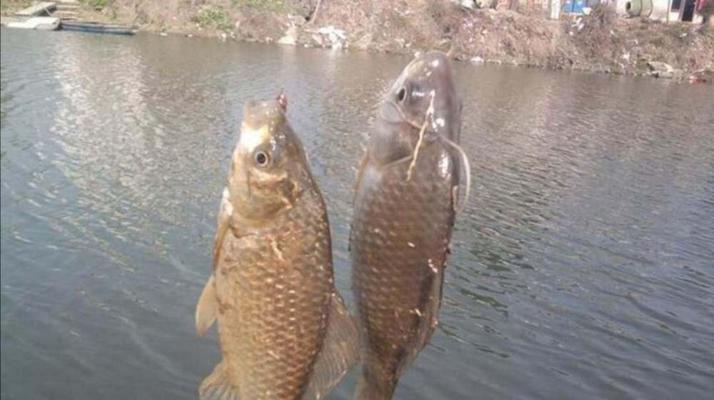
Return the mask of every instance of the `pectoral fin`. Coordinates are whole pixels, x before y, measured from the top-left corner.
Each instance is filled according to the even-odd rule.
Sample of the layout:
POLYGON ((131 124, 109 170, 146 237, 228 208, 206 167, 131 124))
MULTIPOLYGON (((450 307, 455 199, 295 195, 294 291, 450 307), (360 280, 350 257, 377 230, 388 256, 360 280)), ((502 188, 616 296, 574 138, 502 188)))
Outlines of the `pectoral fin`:
POLYGON ((218 303, 216 295, 214 280, 214 276, 211 275, 202 292, 196 308, 195 320, 197 332, 199 336, 203 336, 212 325, 216 319, 218 310, 218 303))
POLYGON ((459 191, 463 186, 464 190, 464 194, 462 202, 460 204, 454 203, 454 209, 457 214, 462 212, 466 208, 470 194, 470 166, 468 158, 464 150, 456 143, 444 137, 440 137, 443 142, 448 145, 451 151, 450 153, 455 160, 459 168, 458 176, 459 180, 457 184, 459 191))
POLYGON ((369 154, 365 153, 362 158, 360 162, 359 167, 357 173, 356 181, 354 189, 354 192, 356 192, 360 189, 363 172, 365 168, 369 158, 369 154))
POLYGON ((213 268, 215 269, 220 259, 221 251, 225 237, 230 227, 230 221, 233 212, 233 208, 230 202, 230 193, 226 187, 223 192, 223 196, 221 202, 217 219, 217 229, 214 241, 213 256, 213 268))
POLYGON ((216 294, 214 274, 220 260, 221 252, 226 235, 230 227, 230 220, 233 212, 233 208, 230 199, 230 193, 228 188, 224 188, 221 202, 217 218, 217 230, 214 241, 213 256, 213 268, 214 272, 209 279, 204 288, 198 302, 195 317, 196 328, 199 335, 203 336, 216 320, 218 309, 218 300, 216 294))
POLYGON ((339 294, 334 293, 332 299, 327 332, 323 346, 314 367, 312 378, 303 399, 323 399, 338 384, 357 360, 359 355, 359 343, 357 326, 353 318, 348 312, 342 299, 339 294))

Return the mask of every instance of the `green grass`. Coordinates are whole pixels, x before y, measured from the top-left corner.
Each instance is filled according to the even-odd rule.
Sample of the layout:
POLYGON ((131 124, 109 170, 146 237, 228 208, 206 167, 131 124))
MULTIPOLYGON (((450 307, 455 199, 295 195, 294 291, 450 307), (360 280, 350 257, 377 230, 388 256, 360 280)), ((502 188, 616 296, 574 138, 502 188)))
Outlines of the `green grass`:
POLYGON ((231 0, 232 6, 237 7, 248 7, 253 8, 258 10, 269 11, 284 11, 286 6, 285 2, 282 0, 231 0))
POLYGON ((220 30, 227 31, 233 29, 233 23, 231 18, 227 12, 223 8, 215 6, 208 6, 201 9, 198 13, 196 17, 197 22, 203 27, 211 27, 220 30))
POLYGON ((32 0, 0 0, 0 9, 3 13, 8 12, 12 12, 21 10, 32 5, 32 0))
POLYGON ((108 6, 110 0, 81 0, 81 3, 96 10, 101 10, 108 6))

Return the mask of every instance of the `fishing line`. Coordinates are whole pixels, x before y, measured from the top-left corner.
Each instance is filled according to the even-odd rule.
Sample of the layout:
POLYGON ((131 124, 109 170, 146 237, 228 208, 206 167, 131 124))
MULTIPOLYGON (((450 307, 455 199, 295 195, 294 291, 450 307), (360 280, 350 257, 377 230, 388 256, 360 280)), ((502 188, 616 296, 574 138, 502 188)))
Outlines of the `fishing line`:
POLYGON ((425 131, 428 123, 428 119, 430 116, 433 124, 434 105, 435 91, 431 91, 431 98, 429 106, 425 113, 424 121, 419 132, 419 137, 414 150, 412 157, 412 161, 408 167, 407 176, 407 181, 410 181, 413 169, 415 167, 420 149, 422 145, 425 131))

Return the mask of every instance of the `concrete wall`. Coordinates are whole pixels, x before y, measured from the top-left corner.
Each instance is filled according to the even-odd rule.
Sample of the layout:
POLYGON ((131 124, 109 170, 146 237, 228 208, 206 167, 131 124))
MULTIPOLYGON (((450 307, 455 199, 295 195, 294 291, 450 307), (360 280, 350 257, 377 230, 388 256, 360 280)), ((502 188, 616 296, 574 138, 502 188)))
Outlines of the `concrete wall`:
MULTIPOLYGON (((669 0, 652 0, 653 8, 652 13, 649 18, 663 21, 667 21, 667 13, 669 6, 669 0)), ((676 13, 671 13, 670 17, 670 21, 674 21, 678 20, 678 12, 674 12, 676 13)))
MULTIPOLYGON (((652 4, 652 12, 649 18, 662 21, 667 21, 667 10, 669 9, 671 0, 651 0, 652 4)), ((623 15, 627 15, 627 3, 632 0, 614 0, 617 13, 623 15)), ((669 21, 671 22, 680 20, 680 10, 669 11, 669 21)), ((701 23, 702 17, 695 13, 692 23, 701 23)), ((679 7, 684 7, 685 0, 682 0, 682 5, 679 7)), ((641 0, 647 4, 649 0, 641 0)))

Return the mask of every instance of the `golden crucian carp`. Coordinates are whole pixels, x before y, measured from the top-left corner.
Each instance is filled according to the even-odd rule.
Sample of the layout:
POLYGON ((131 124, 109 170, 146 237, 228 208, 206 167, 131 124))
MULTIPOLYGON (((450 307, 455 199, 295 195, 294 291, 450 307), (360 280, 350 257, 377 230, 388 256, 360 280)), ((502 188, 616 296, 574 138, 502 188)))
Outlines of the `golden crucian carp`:
POLYGON ((357 329, 334 285, 330 233, 325 204, 312 176, 302 144, 286 120, 287 98, 282 94, 274 101, 250 102, 245 105, 240 137, 233 153, 230 173, 220 206, 213 255, 213 271, 200 297, 196 312, 196 324, 199 335, 203 335, 217 319, 222 360, 202 383, 199 391, 202 399, 281 400, 323 398, 341 379, 357 357, 357 329))
POLYGON ((363 367, 354 398, 361 400, 391 400, 399 378, 429 340, 437 324, 437 316, 440 306, 445 265, 458 202, 459 183, 463 179, 466 183, 464 204, 468 197, 469 167, 465 155, 458 145, 461 126, 461 102, 455 91, 450 63, 446 54, 432 51, 418 56, 406 67, 383 99, 358 174, 354 204, 354 216, 350 236, 350 248, 353 265, 353 288, 359 316, 363 367))

